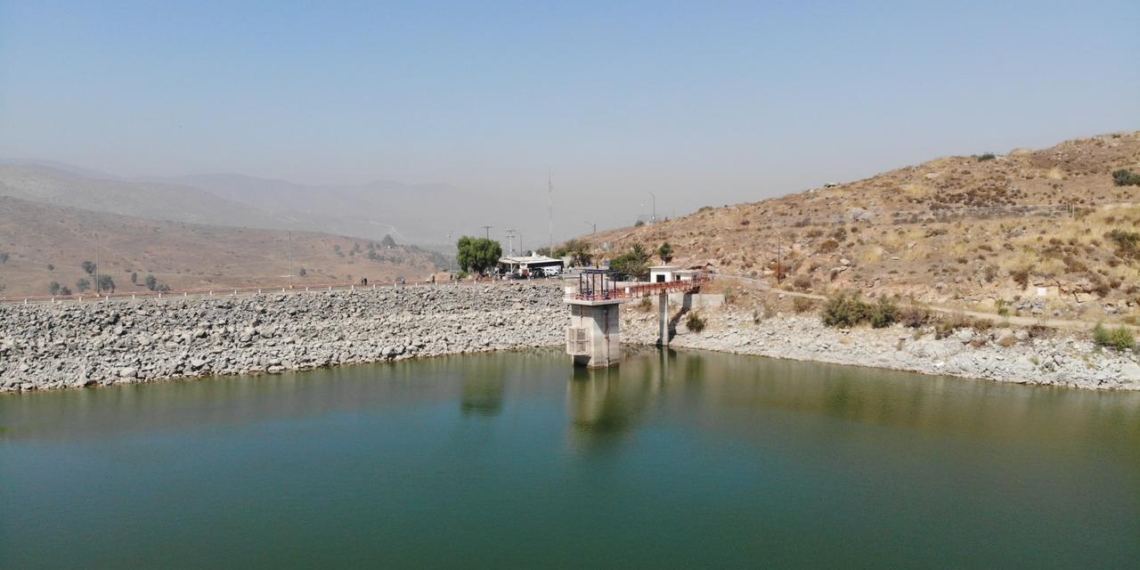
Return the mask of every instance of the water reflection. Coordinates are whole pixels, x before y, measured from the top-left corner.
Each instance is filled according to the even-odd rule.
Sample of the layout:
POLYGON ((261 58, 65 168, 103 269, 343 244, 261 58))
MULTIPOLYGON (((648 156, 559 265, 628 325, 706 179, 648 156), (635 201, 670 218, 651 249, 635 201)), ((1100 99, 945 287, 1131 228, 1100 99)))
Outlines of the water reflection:
POLYGON ((462 384, 460 403, 460 409, 464 415, 498 416, 502 411, 506 387, 505 377, 506 373, 505 366, 501 365, 485 368, 473 373, 465 375, 462 384))

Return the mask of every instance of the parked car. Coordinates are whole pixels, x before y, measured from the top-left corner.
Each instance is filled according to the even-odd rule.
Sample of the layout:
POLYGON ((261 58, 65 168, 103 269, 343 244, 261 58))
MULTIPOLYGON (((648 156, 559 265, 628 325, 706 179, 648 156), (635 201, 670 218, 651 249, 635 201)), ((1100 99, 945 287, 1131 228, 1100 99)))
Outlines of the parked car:
POLYGON ((547 277, 554 277, 559 276, 562 272, 562 268, 558 266, 547 266, 542 268, 543 275, 547 277))

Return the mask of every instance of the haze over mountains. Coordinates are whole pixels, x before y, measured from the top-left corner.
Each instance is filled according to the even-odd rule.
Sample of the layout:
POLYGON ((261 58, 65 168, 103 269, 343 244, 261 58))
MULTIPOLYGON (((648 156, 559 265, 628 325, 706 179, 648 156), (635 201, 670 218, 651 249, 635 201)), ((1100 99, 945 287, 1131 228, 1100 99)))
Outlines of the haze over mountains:
MULTIPOLYGON (((381 283, 401 278, 418 281, 449 264, 445 256, 410 245, 409 235, 430 235, 429 225, 418 220, 411 207, 431 211, 423 201, 458 203, 447 188, 377 184, 354 187, 324 188, 229 175, 206 176, 175 180, 132 180, 50 161, 4 161, 0 165, 0 296, 40 296, 64 291, 83 292, 82 280, 91 284, 96 276, 81 265, 98 260, 100 276, 111 276, 119 293, 148 291, 147 281, 174 289, 296 285, 352 282, 362 277, 381 283), (384 206, 386 202, 400 203, 402 208, 384 206)), ((446 232, 434 243, 445 241, 446 232)))
POLYGON ((238 227, 322 232, 379 241, 389 234, 401 243, 416 243, 447 249, 460 233, 472 233, 472 222, 467 215, 474 199, 451 187, 439 184, 406 184, 384 180, 360 185, 311 185, 232 174, 211 174, 163 178, 131 179, 51 161, 6 159, 0 162, 0 195, 42 203, 150 219, 238 227))

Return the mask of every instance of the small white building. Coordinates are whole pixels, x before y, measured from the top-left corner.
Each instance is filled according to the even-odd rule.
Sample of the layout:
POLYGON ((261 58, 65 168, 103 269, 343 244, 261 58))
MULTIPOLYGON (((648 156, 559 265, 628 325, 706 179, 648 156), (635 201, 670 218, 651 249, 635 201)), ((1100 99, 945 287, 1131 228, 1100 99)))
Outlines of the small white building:
POLYGON ((650 267, 650 277, 649 281, 653 283, 662 283, 678 281, 692 281, 697 275, 708 272, 712 267, 710 263, 706 262, 683 262, 682 264, 676 265, 659 265, 650 267))
POLYGON ((671 282, 680 280, 678 273, 683 270, 678 266, 668 265, 650 266, 650 276, 649 281, 652 283, 660 283, 671 282))
POLYGON ((511 274, 524 276, 541 273, 545 267, 556 267, 560 272, 563 267, 563 260, 540 255, 531 255, 529 256, 508 256, 500 258, 498 265, 499 271, 504 274, 511 274))

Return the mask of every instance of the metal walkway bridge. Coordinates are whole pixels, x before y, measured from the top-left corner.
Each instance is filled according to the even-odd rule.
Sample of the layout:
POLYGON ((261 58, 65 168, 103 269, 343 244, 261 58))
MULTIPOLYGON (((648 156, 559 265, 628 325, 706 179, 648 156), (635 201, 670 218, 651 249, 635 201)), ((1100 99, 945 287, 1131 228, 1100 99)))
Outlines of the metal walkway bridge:
POLYGON ((710 282, 712 278, 706 273, 700 273, 689 279, 652 283, 617 283, 610 281, 606 272, 592 270, 588 270, 579 277, 579 283, 576 290, 567 296, 572 299, 582 301, 621 301, 638 299, 649 296, 680 292, 685 293, 691 292, 710 282))

